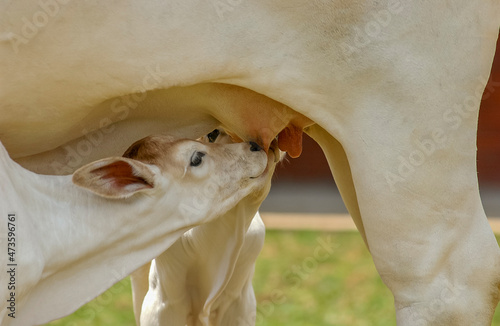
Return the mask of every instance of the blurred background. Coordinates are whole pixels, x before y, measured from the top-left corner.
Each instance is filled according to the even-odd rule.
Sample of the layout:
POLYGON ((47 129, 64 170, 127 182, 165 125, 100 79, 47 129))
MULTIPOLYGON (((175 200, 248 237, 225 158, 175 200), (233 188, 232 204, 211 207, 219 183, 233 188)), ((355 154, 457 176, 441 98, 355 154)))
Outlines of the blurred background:
MULTIPOLYGON (((396 325, 392 295, 382 282, 376 271, 370 256, 359 234, 350 227, 333 230, 327 226, 334 215, 348 221, 346 211, 331 176, 327 163, 319 146, 305 135, 303 155, 297 159, 289 159, 278 167, 273 180, 273 187, 261 210, 263 216, 275 216, 273 226, 268 228, 265 245, 256 265, 254 284, 258 304, 256 326, 313 326, 329 325, 344 326, 389 326, 396 325), (289 214, 306 220, 305 229, 287 229, 289 214), (329 255, 320 259, 314 255, 318 246, 324 246, 328 243, 329 255), (300 213, 316 213, 316 223, 313 227, 310 217, 300 213)), ((491 76, 483 98, 479 120, 478 143, 478 173, 483 203, 488 217, 500 218, 500 47, 499 45, 491 76)), ((53 322, 47 325, 81 326, 85 325, 102 326, 135 326, 132 308, 130 281, 126 278, 69 317, 53 322)), ((498 309, 492 325, 500 326, 500 309, 498 309)), ((431 321, 433 308, 429 306, 429 313, 425 318, 431 321)))

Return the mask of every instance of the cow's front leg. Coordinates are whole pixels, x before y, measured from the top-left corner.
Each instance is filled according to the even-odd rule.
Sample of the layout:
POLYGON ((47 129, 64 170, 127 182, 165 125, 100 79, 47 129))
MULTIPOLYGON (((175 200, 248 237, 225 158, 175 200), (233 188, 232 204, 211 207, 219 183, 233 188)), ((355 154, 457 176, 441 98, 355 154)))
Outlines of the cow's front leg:
MULTIPOLYGON (((352 175, 352 184, 344 182, 355 194, 359 208, 359 213, 369 249, 381 278, 394 294, 398 325, 451 325, 455 326, 490 325, 500 294, 500 250, 483 210, 479 194, 476 169, 476 133, 478 112, 482 95, 491 67, 498 31, 498 2, 457 1, 455 11, 444 8, 439 17, 430 17, 435 8, 418 9, 416 3, 405 3, 408 15, 397 16, 380 37, 352 56, 348 67, 344 71, 356 71, 343 76, 342 83, 332 83, 332 93, 337 101, 324 102, 331 110, 311 110, 310 116, 341 144, 352 175), (471 8, 492 19, 465 19, 471 8), (429 19, 429 24, 415 24, 429 19)), ((323 146, 327 155, 335 155, 337 144, 323 146)), ((320 137, 319 141, 328 142, 328 137, 320 137)), ((329 162, 335 162, 335 157, 330 157, 329 162)), ((340 76, 341 68, 334 75, 340 76)))

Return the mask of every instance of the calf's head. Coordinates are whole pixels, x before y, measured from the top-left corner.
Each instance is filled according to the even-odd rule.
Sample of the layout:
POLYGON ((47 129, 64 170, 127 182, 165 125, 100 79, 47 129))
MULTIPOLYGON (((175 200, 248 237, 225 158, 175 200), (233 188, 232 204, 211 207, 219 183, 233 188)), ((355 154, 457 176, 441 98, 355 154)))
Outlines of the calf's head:
MULTIPOLYGON (((253 194, 245 199, 243 205, 252 205, 258 208, 269 192, 271 184, 271 178, 277 163, 284 157, 285 153, 279 150, 277 138, 270 143, 268 154, 268 163, 264 174, 266 179, 264 186, 251 193, 253 194)), ((238 139, 235 139, 231 136, 223 129, 216 129, 199 140, 207 143, 226 144, 231 144, 237 142, 238 139)))
POLYGON ((226 210, 234 205, 245 196, 264 187, 266 183, 268 155, 254 143, 221 144, 207 143, 185 139, 175 140, 170 136, 156 135, 147 137, 136 142, 124 153, 124 157, 115 157, 103 159, 84 166, 73 174, 73 183, 87 189, 100 196, 112 199, 126 198, 134 196, 147 195, 151 197, 157 197, 159 201, 165 201, 178 204, 182 202, 194 212, 205 212, 226 210))

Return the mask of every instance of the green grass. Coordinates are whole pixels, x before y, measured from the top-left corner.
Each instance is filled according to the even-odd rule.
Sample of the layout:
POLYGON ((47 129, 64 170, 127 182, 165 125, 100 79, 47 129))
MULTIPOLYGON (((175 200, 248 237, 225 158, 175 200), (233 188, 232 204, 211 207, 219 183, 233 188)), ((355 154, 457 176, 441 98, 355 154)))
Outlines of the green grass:
MULTIPOLYGON (((357 232, 328 233, 305 231, 295 232, 267 231, 265 247, 258 260, 254 280, 254 286, 258 302, 257 319, 257 326, 313 326, 329 325, 342 326, 387 326, 396 325, 392 296, 377 274, 370 256, 357 232)), ((99 326, 131 326, 135 325, 132 309, 130 282, 128 278, 117 284, 105 293, 70 316, 48 324, 52 326, 82 326, 86 325, 99 326)), ((497 309, 492 326, 500 326, 500 309, 497 309)))
POLYGON ((259 304, 258 311, 258 325, 266 326, 277 325, 364 325, 370 326, 383 325, 395 325, 393 302, 392 296, 380 279, 360 236, 356 233, 281 232, 270 231, 267 236, 265 249, 259 258, 254 279, 254 286, 259 304), (325 243, 330 243, 327 251, 322 248, 325 243))
POLYGON ((107 291, 69 316, 50 323, 45 325, 58 326, 135 326, 135 322, 133 310, 130 280, 128 277, 119 282, 107 291))

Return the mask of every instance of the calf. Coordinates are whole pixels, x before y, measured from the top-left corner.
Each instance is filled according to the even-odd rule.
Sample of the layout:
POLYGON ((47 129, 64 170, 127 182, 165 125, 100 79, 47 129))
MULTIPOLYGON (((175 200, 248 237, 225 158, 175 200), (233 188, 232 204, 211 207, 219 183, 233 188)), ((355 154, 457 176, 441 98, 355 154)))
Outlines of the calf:
POLYGON ((166 136, 149 137, 150 149, 147 163, 128 158, 118 157, 107 158, 85 165, 70 176, 43 176, 27 171, 11 160, 4 148, 0 143, 0 215, 11 220, 7 230, 2 227, 2 237, 8 235, 12 248, 12 256, 1 255, 3 267, 11 263, 12 273, 0 273, 0 325, 28 325, 41 324, 68 314, 165 250, 193 226, 208 222, 230 210, 241 200, 264 186, 268 181, 267 156, 256 144, 243 143, 226 145, 201 143, 189 140, 175 140, 166 136), (13 283, 7 292, 7 283, 13 283))
MULTIPOLYGON (((252 278, 256 259, 263 246, 265 231, 265 227, 257 211, 269 191, 271 175, 276 163, 279 159, 279 151, 274 145, 269 153, 267 182, 266 186, 247 196, 232 209, 217 219, 189 230, 168 249, 146 266, 131 275, 134 297, 134 307, 137 324, 142 326, 165 325, 175 326, 214 325, 255 325, 256 303, 252 285, 252 278), (149 270, 149 290, 146 295, 148 274, 149 270)), ((210 142, 227 143, 231 140, 227 135, 219 135, 217 130, 206 136, 210 142)), ((138 152, 132 157, 141 160, 138 152)), ((148 147, 148 143, 143 143, 143 147, 148 147)))

